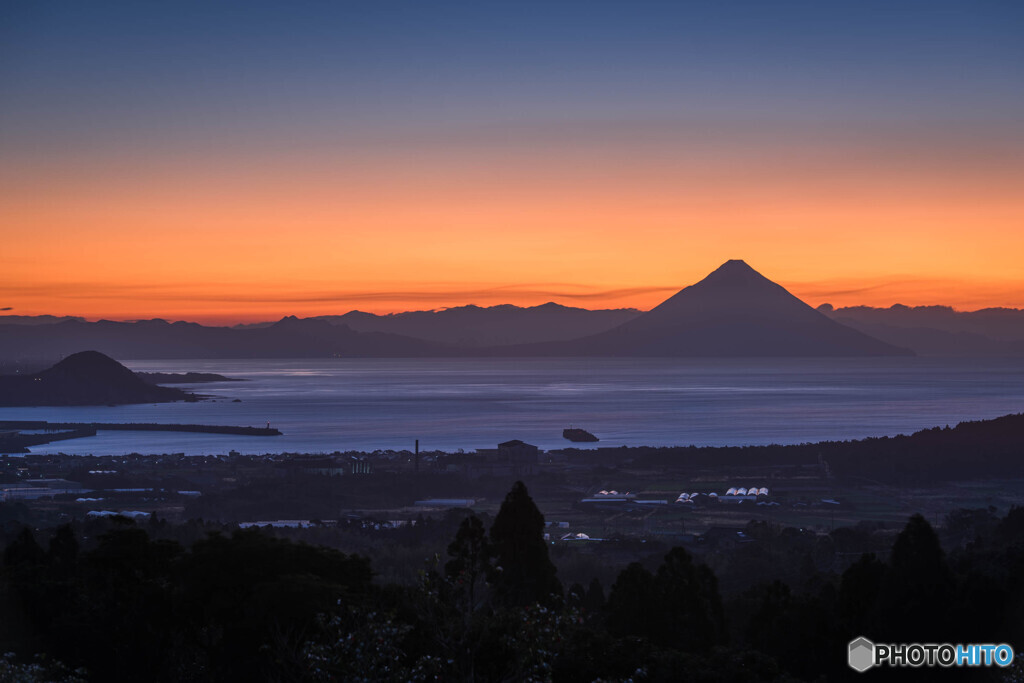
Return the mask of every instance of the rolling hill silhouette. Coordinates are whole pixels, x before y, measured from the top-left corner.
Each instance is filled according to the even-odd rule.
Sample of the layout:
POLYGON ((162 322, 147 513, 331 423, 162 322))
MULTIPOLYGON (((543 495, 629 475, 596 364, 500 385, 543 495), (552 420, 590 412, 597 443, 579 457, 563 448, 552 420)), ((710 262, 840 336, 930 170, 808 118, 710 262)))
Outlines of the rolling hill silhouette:
POLYGON ((832 320, 763 276, 741 260, 730 260, 699 282, 683 289, 650 311, 607 331, 560 344, 529 345, 530 355, 641 356, 664 357, 781 357, 820 356, 881 356, 914 355, 911 351, 890 345, 832 320))
POLYGON ((165 402, 190 399, 192 395, 180 390, 152 385, 137 376, 133 372, 110 357, 95 351, 83 351, 69 356, 50 368, 31 375, 21 376, 0 376, 0 406, 29 406, 96 405, 165 402))

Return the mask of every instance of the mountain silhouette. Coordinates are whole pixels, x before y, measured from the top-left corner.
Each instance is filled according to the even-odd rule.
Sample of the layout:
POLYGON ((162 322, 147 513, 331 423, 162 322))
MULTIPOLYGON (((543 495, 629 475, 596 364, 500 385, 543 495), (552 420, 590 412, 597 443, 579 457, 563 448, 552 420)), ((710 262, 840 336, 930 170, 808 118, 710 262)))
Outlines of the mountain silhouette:
POLYGON ((69 356, 50 368, 31 375, 21 376, 0 376, 0 406, 31 406, 98 405, 166 402, 190 399, 191 395, 181 390, 152 385, 112 358, 95 351, 83 351, 69 356))
POLYGON ((479 347, 568 340, 608 330, 641 314, 639 310, 628 308, 622 309, 590 310, 565 306, 551 302, 536 306, 522 307, 506 304, 487 307, 472 305, 454 307, 436 311, 417 311, 380 315, 358 311, 352 311, 340 316, 323 316, 315 319, 324 320, 337 325, 342 324, 357 332, 375 332, 396 334, 438 343, 466 347, 479 347))
POLYGON ((607 331, 558 345, 531 345, 532 354, 604 356, 703 357, 868 356, 912 355, 911 351, 890 345, 834 321, 805 303, 740 260, 730 260, 699 282, 683 289, 650 311, 607 331))
POLYGON ((455 354, 443 345, 393 334, 356 332, 343 325, 330 325, 327 321, 289 317, 264 327, 242 329, 208 326, 190 322, 170 322, 159 319, 125 322, 103 320, 96 322, 68 321, 50 325, 0 325, 0 358, 14 359, 58 357, 85 348, 92 348, 121 359, 219 358, 411 357, 442 356, 455 354))
POLYGON ((741 261, 734 259, 644 314, 632 309, 589 311, 552 304, 526 308, 505 305, 486 308, 471 306, 379 316, 355 311, 344 315, 301 319, 290 315, 276 322, 232 328, 156 319, 131 322, 102 321, 91 323, 72 320, 46 325, 0 324, 0 359, 51 358, 82 348, 95 348, 122 359, 207 358, 442 357, 549 356, 758 357, 914 355, 912 351, 883 341, 834 320, 806 304, 741 261))
POLYGON ((837 309, 825 303, 817 309, 834 320, 891 344, 907 347, 921 355, 962 356, 1024 356, 1024 310, 1008 308, 991 308, 970 312, 957 311, 947 306, 924 306, 910 307, 897 304, 887 308, 877 308, 858 306, 837 309))

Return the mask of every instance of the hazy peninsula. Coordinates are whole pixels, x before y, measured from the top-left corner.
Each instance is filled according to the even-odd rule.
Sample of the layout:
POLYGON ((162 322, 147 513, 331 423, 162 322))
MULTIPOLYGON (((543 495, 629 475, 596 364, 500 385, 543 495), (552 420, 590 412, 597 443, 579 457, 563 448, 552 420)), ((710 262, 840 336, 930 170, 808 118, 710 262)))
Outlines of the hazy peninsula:
POLYGON ((0 376, 0 406, 65 406, 110 405, 169 402, 196 399, 195 395, 173 388, 157 386, 144 380, 118 362, 96 351, 83 351, 69 356, 50 368, 30 375, 0 376))

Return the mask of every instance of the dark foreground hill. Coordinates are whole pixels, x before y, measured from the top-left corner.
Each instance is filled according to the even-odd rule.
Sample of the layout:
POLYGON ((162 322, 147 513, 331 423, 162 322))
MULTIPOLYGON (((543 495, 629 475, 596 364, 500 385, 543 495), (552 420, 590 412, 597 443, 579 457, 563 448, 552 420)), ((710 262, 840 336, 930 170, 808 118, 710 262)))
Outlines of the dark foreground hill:
POLYGON ((830 319, 757 272, 741 260, 730 260, 699 282, 683 289, 650 311, 611 330, 562 344, 537 345, 513 351, 541 355, 692 357, 911 356, 911 351, 888 344, 830 319))
POLYGON ((1024 414, 1012 414, 992 419, 962 422, 953 427, 935 427, 918 431, 908 435, 886 436, 844 441, 826 441, 802 444, 738 446, 606 447, 596 450, 563 449, 572 457, 596 465, 624 468, 648 468, 663 472, 693 472, 700 469, 727 471, 731 468, 760 467, 782 472, 787 468, 812 467, 825 468, 831 477, 843 485, 880 484, 913 487, 991 477, 1016 480, 1024 476, 1024 414))
POLYGON ((116 361, 96 351, 85 351, 71 355, 47 370, 24 376, 0 376, 0 406, 59 406, 125 404, 165 402, 194 399, 193 395, 177 389, 155 386, 138 377, 130 370, 116 361))

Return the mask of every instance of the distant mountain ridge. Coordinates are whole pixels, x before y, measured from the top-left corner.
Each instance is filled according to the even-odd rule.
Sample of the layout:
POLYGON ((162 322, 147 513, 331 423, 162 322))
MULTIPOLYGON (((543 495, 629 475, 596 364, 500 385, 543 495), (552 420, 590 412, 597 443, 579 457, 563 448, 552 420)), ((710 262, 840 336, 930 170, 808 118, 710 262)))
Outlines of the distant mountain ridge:
POLYGON ((50 357, 58 358, 85 348, 92 348, 121 359, 247 358, 414 357, 454 355, 454 351, 441 345, 421 340, 380 333, 358 333, 345 326, 336 326, 320 320, 304 320, 289 316, 267 327, 248 329, 204 326, 196 323, 151 320, 128 323, 107 321, 88 323, 72 321, 43 326, 0 325, 0 357, 9 359, 50 357))
POLYGON ((160 320, 139 321, 132 323, 67 321, 50 325, 0 325, 0 358, 17 360, 30 351, 34 357, 60 356, 82 348, 95 348, 123 359, 204 358, 422 357, 569 356, 759 357, 912 355, 912 351, 880 340, 835 321, 812 308, 738 259, 729 261, 697 283, 683 289, 645 314, 631 309, 589 311, 551 303, 535 307, 498 306, 486 308, 472 306, 380 316, 354 311, 344 315, 302 319, 290 315, 273 324, 230 328, 160 320))
POLYGON ((860 306, 835 309, 826 303, 817 309, 832 319, 890 343, 908 347, 922 355, 958 355, 967 356, 1024 355, 1024 310, 1009 308, 989 308, 971 312, 961 312, 946 306, 928 306, 910 307, 898 304, 887 308, 860 306))
POLYGON ((831 320, 756 271, 741 260, 730 260, 699 282, 683 289, 648 312, 611 330, 563 344, 535 345, 528 350, 531 354, 607 356, 706 357, 883 356, 914 355, 910 350, 891 345, 831 320))
POLYGON ((121 359, 337 357, 445 357, 475 353, 471 349, 492 345, 564 339, 610 328, 641 313, 635 309, 589 310, 550 304, 525 308, 508 305, 489 307, 466 306, 438 311, 421 311, 383 316, 354 311, 344 315, 309 318, 286 317, 276 322, 232 327, 216 327, 157 319, 129 322, 100 321, 92 323, 73 321, 44 325, 0 325, 0 359, 57 358, 85 347, 96 348, 121 359))
POLYGON ((85 318, 74 316, 64 316, 42 315, 33 316, 11 315, 0 315, 0 325, 14 324, 29 325, 46 325, 69 321, 74 321, 85 322, 85 318))
POLYGON ((95 351, 84 351, 73 354, 46 370, 26 376, 0 376, 0 406, 61 406, 127 404, 167 402, 195 399, 192 395, 178 389, 156 386, 145 381, 123 365, 103 354, 95 351))
POLYGON ((328 321, 333 324, 343 324, 358 332, 385 332, 463 347, 479 347, 551 341, 565 341, 606 330, 639 316, 642 312, 633 308, 593 310, 563 306, 552 302, 532 307, 521 307, 507 304, 488 307, 471 305, 449 308, 437 311, 417 311, 383 315, 354 311, 338 316, 321 316, 313 319, 328 321))

